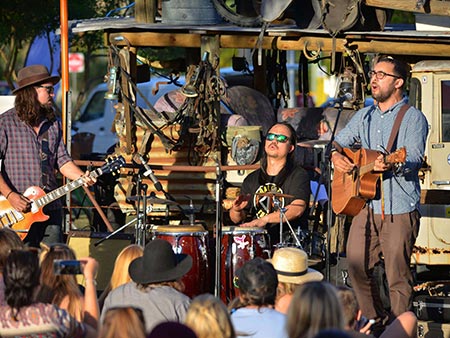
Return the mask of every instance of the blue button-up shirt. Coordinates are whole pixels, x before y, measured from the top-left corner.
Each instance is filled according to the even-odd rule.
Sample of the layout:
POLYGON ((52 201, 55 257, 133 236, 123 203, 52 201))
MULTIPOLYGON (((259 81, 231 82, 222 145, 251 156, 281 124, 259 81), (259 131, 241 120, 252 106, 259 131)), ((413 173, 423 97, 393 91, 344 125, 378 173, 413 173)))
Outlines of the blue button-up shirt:
MULTIPOLYGON (((422 164, 429 127, 424 114, 416 108, 411 106, 407 111, 400 126, 396 146, 396 150, 405 146, 407 155, 403 173, 395 175, 392 171, 384 172, 382 185, 384 200, 384 214, 397 214, 406 213, 418 208, 420 203, 420 188, 418 172, 422 164)), ((344 128, 336 136, 335 141, 343 147, 350 147, 356 142, 360 142, 362 148, 383 151, 387 146, 395 119, 401 106, 407 102, 405 100, 395 104, 385 112, 381 111, 377 105, 366 107, 358 111, 344 128)), ((380 197, 369 202, 369 206, 373 208, 376 214, 381 214, 382 209, 380 197)))

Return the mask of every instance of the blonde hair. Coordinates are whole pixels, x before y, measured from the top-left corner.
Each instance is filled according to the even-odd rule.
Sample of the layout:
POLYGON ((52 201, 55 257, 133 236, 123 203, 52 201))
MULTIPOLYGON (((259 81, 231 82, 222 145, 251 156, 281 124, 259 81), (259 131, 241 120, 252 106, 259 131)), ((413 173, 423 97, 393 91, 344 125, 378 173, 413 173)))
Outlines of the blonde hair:
POLYGON ((229 314, 225 305, 217 298, 210 294, 204 294, 194 298, 188 310, 186 317, 185 324, 191 328, 196 334, 198 338, 235 338, 236 336, 229 314))
POLYGON ((279 282, 278 284, 277 291, 277 299, 287 294, 289 295, 294 294, 295 290, 300 285, 295 283, 279 282))
POLYGON ((104 318, 103 323, 99 332, 98 338, 120 338, 124 337, 145 338, 145 326, 142 310, 131 307, 119 307, 117 308, 112 308, 107 311, 104 318))
POLYGON ((288 311, 287 320, 287 330, 289 338, 313 338, 320 330, 329 329, 344 329, 344 321, 342 308, 335 287, 327 282, 319 282, 315 281, 299 285, 294 294, 288 311))
POLYGON ((128 271, 128 267, 133 260, 143 255, 143 249, 140 245, 132 244, 126 247, 120 252, 115 261, 114 267, 111 278, 110 283, 110 290, 114 289, 121 285, 125 284, 131 281, 128 271))

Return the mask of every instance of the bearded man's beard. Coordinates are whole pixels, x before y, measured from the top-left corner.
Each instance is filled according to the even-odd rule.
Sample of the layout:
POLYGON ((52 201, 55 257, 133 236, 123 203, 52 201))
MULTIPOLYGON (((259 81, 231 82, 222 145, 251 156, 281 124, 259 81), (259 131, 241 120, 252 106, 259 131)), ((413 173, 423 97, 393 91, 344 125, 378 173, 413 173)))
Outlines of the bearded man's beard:
POLYGON ((56 115, 54 109, 52 105, 40 105, 39 108, 25 114, 27 116, 22 116, 21 118, 27 123, 32 126, 39 126, 41 122, 45 119, 49 119, 47 120, 52 121, 56 118, 56 115))

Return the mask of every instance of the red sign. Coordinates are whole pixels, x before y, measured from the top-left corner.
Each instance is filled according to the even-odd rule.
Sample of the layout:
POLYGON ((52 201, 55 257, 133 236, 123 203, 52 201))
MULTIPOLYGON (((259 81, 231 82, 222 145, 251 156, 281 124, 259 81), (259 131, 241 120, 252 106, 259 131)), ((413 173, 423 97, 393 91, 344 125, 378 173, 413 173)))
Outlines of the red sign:
POLYGON ((82 53, 69 53, 68 59, 69 65, 69 72, 72 73, 77 73, 84 72, 85 66, 84 54, 82 53))

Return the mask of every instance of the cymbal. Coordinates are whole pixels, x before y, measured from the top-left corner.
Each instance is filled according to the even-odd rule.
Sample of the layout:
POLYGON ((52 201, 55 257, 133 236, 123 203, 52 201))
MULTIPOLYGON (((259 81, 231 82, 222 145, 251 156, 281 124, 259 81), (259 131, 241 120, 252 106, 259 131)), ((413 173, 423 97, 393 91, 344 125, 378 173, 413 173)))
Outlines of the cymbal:
MULTIPOLYGON (((147 203, 152 204, 157 204, 174 205, 178 205, 178 203, 174 201, 171 200, 158 198, 152 195, 148 195, 150 196, 146 196, 146 199, 147 203)), ((142 196, 134 195, 136 196, 131 196, 126 199, 129 201, 136 201, 140 198, 142 200, 143 200, 143 196, 142 196)))
POLYGON ((282 198, 280 197, 289 198, 294 198, 294 196, 289 194, 274 193, 270 192, 265 192, 267 193, 258 193, 255 195, 259 196, 263 196, 275 198, 282 198))
POLYGON ((298 145, 298 146, 306 148, 324 148, 327 146, 330 141, 328 140, 310 140, 308 141, 299 142, 298 145))

